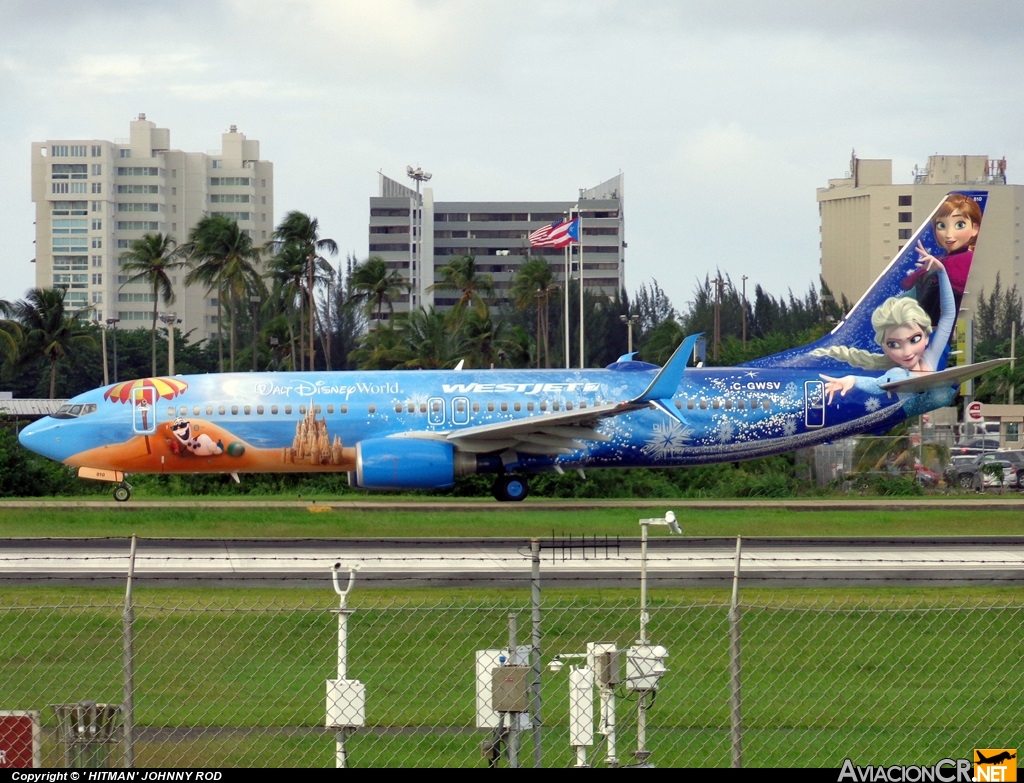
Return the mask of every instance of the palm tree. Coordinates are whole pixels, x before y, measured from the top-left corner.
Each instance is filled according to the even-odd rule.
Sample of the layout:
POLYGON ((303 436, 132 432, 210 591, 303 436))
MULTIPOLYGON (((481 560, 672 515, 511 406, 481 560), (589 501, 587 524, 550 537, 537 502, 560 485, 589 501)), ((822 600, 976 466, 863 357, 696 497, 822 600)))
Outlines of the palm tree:
POLYGON ((165 304, 172 304, 175 299, 170 273, 184 265, 181 249, 170 235, 146 233, 141 239, 132 241, 128 250, 120 255, 122 271, 130 275, 125 284, 144 280, 151 286, 153 294, 152 335, 152 376, 157 374, 156 344, 158 305, 161 298, 165 304))
POLYGON ((259 275, 255 266, 260 262, 261 253, 253 244, 250 236, 240 228, 235 220, 220 216, 209 216, 201 219, 191 231, 188 245, 189 261, 192 267, 185 279, 185 284, 202 283, 208 286, 208 291, 216 290, 218 294, 218 339, 220 368, 223 372, 222 324, 223 316, 223 298, 227 293, 232 319, 232 327, 230 333, 230 370, 235 370, 237 311, 237 300, 248 292, 260 290, 259 275))
POLYGON ((544 367, 550 367, 550 357, 548 331, 548 320, 549 300, 552 293, 558 289, 555 283, 555 274, 545 259, 531 257, 518 268, 511 290, 516 306, 527 311, 532 307, 536 309, 536 359, 537 367, 541 367, 541 356, 544 355, 544 367))
POLYGON ((398 270, 389 270, 385 261, 381 257, 373 256, 356 266, 351 273, 351 286, 357 300, 363 303, 367 317, 381 321, 384 307, 388 308, 389 314, 394 312, 393 304, 398 298, 409 290, 409 284, 398 270))
POLYGON ((302 248, 296 245, 286 245, 268 261, 268 271, 264 274, 271 282, 271 296, 266 306, 283 315, 283 320, 287 327, 289 341, 292 370, 296 370, 296 357, 303 354, 302 309, 303 280, 306 266, 302 248), (295 325, 293 315, 298 315, 299 331, 299 348, 296 352, 295 325))
POLYGON ((6 300, 0 300, 0 315, 5 316, 0 322, 0 357, 8 361, 13 361, 17 356, 22 335, 21 330, 17 322, 8 318, 14 314, 14 305, 6 300))
POLYGON ((29 353, 46 359, 50 366, 49 381, 49 399, 55 398, 58 361, 76 350, 95 347, 95 341, 86 331, 78 313, 68 313, 65 308, 65 290, 60 288, 53 289, 33 288, 28 291, 25 298, 12 305, 13 313, 20 323, 25 336, 25 344, 29 353))
POLYGON ((439 269, 440 281, 431 286, 431 290, 451 291, 459 293, 459 297, 453 308, 457 322, 461 322, 463 316, 467 309, 472 308, 479 317, 485 317, 488 309, 486 298, 495 294, 492 276, 479 272, 473 255, 466 255, 454 259, 447 265, 439 269))
POLYGON ((338 248, 337 243, 332 239, 320 237, 318 220, 298 211, 289 211, 273 233, 274 244, 279 248, 291 244, 296 245, 302 249, 302 254, 306 261, 306 294, 309 325, 309 369, 313 370, 315 355, 314 332, 314 323, 316 310, 314 293, 317 267, 329 266, 329 262, 321 256, 322 251, 336 256, 338 248))

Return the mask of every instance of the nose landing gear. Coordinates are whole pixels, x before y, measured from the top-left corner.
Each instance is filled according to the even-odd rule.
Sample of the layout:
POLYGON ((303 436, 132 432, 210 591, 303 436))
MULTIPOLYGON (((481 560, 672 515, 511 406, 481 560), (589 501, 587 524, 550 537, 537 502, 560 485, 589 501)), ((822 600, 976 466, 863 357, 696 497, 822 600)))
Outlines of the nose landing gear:
POLYGON ((131 497, 131 485, 124 481, 122 481, 116 485, 113 491, 113 496, 116 501, 121 502, 126 502, 131 497))

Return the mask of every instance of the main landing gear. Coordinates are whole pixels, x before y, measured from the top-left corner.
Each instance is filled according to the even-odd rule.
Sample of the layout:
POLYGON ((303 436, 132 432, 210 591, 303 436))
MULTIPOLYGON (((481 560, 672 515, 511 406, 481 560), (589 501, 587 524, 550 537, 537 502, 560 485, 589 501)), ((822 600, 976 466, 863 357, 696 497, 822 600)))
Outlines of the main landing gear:
POLYGON ((123 481, 116 485, 113 491, 113 496, 116 501, 121 502, 126 502, 131 497, 131 485, 123 481))
POLYGON ((496 477, 493 487, 493 494, 496 500, 504 502, 515 501, 520 501, 526 498, 529 493, 528 481, 523 477, 510 474, 503 474, 496 477))

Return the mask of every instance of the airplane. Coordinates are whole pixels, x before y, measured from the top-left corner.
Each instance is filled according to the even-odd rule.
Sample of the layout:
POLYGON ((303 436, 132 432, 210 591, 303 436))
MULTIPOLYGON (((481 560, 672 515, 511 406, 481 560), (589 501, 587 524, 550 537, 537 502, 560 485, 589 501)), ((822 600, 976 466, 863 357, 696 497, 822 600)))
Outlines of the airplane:
POLYGON ((975 763, 998 764, 1004 761, 1011 760, 1016 758, 1016 753, 1012 753, 1008 751, 1004 750, 990 758, 985 757, 981 752, 982 751, 976 749, 975 752, 978 758, 975 763))
MULTIPOLYGON (((25 447, 76 468, 80 477, 114 482, 114 499, 126 502, 132 490, 125 477, 134 473, 219 473, 232 475, 261 472, 346 472, 351 486, 374 490, 443 489, 470 474, 494 474, 494 498, 518 502, 527 496, 531 474, 622 467, 679 467, 735 461, 776 454, 869 432, 883 432, 907 418, 952 403, 960 383, 1006 361, 947 368, 948 340, 958 312, 945 288, 962 297, 987 196, 986 191, 953 191, 943 200, 840 323, 815 343, 733 367, 689 366, 701 336, 687 336, 663 368, 635 359, 633 353, 602 369, 519 369, 233 373, 144 378, 105 386, 74 397, 52 415, 28 425, 18 436, 25 447), (918 309, 937 308, 933 346, 924 354, 932 366, 889 358, 876 338, 871 317, 885 305, 910 298, 918 309), (851 347, 889 364, 884 370, 860 368, 851 347), (925 275, 922 258, 945 259, 947 288, 933 263, 925 275), (939 278, 940 298, 927 286, 939 278), (962 240, 947 239, 958 230, 962 240)), ((905 343, 927 346, 930 338, 919 334, 905 343)))

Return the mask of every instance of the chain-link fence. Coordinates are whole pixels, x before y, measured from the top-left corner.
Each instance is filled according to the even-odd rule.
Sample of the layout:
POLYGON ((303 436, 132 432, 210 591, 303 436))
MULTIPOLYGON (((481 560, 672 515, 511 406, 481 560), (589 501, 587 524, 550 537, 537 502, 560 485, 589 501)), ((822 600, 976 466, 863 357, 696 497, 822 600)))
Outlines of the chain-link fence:
POLYGON ((840 766, 847 757, 864 764, 931 764, 943 758, 969 758, 974 747, 1016 747, 1020 736, 1019 682, 1024 648, 1019 642, 1024 608, 1020 569, 1007 563, 983 585, 911 574, 855 587, 842 572, 816 576, 813 588, 795 571, 789 587, 741 577, 734 606, 729 579, 712 587, 672 586, 672 557, 651 574, 642 608, 636 571, 611 586, 545 586, 544 575, 555 563, 540 559, 540 583, 502 589, 361 586, 358 576, 343 613, 325 570, 318 590, 193 587, 178 579, 155 579, 126 593, 125 587, 54 585, 50 579, 0 579, 0 710, 40 712, 39 749, 43 766, 232 767, 333 767, 342 746, 347 765, 355 767, 442 767, 623 765, 646 761, 657 766, 722 767, 739 760, 750 767, 840 766), (360 721, 341 734, 325 726, 326 682, 341 676, 366 686, 360 721), (521 685, 477 665, 480 651, 495 651, 494 661, 526 669, 521 685), (525 717, 491 701, 508 680, 525 717))

